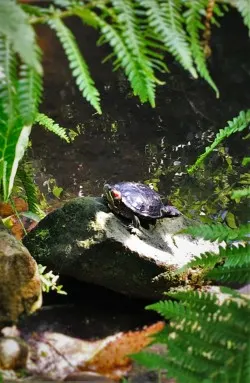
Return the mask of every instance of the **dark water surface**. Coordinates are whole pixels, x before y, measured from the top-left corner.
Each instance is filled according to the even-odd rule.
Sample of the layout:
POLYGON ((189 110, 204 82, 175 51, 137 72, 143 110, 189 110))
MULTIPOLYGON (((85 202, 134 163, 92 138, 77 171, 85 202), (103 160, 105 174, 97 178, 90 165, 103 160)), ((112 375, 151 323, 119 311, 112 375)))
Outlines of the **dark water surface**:
MULTIPOLYGON (((50 133, 46 133, 40 128, 35 128, 32 133, 33 151, 33 159, 39 170, 37 180, 40 185, 50 177, 55 178, 58 186, 75 195, 100 195, 104 182, 128 180, 140 181, 155 180, 160 192, 165 195, 180 188, 179 207, 186 214, 195 200, 207 200, 214 192, 215 186, 212 180, 212 169, 208 167, 203 175, 203 179, 187 176, 185 165, 190 165, 212 140, 219 129, 224 127, 228 121, 250 106, 250 45, 248 35, 240 17, 236 12, 232 12, 223 19, 221 28, 214 28, 212 42, 213 55, 209 62, 212 75, 220 91, 220 98, 216 99, 214 92, 203 80, 193 80, 178 64, 167 58, 171 72, 163 77, 167 84, 158 88, 155 109, 146 104, 142 105, 137 97, 132 97, 129 85, 121 72, 112 73, 112 63, 101 64, 101 60, 110 52, 108 46, 96 47, 97 34, 94 30, 84 27, 78 19, 71 19, 68 23, 75 35, 78 43, 90 67, 92 75, 101 94, 102 116, 97 115, 94 110, 82 97, 72 79, 64 53, 53 33, 46 27, 39 28, 42 48, 44 49, 45 83, 45 91, 42 110, 66 128, 81 132, 72 144, 68 145, 50 133), (189 194, 189 199, 182 203, 189 194)), ((232 181, 238 181, 237 173, 242 171, 240 164, 242 157, 247 154, 247 142, 241 140, 242 135, 238 134, 225 142, 229 154, 235 156, 236 173, 232 181)), ((222 159, 217 156, 210 161, 216 170, 221 166, 226 166, 222 159)), ((237 212, 244 219, 245 206, 237 212)))
MULTIPOLYGON (((217 100, 214 93, 204 81, 192 79, 180 66, 169 59, 170 73, 165 76, 166 85, 158 88, 155 110, 148 105, 141 105, 138 99, 132 96, 130 88, 121 72, 112 73, 111 63, 101 64, 101 60, 109 53, 108 47, 96 48, 97 33, 91 29, 82 26, 79 20, 73 19, 68 22, 75 35, 101 94, 103 114, 99 117, 88 103, 84 100, 74 84, 63 52, 53 33, 45 27, 39 27, 41 44, 45 52, 44 58, 45 76, 45 91, 42 110, 66 128, 81 132, 70 145, 63 143, 60 139, 38 127, 33 130, 32 137, 33 148, 32 157, 37 170, 37 181, 42 190, 46 192, 45 180, 55 177, 57 185, 73 195, 100 195, 104 182, 129 180, 140 181, 153 180, 163 195, 172 193, 179 209, 187 214, 195 202, 202 200, 212 200, 216 195, 212 174, 221 167, 226 166, 226 161, 217 154, 210 160, 208 170, 202 173, 202 178, 191 177, 186 174, 185 165, 193 163, 196 158, 213 139, 217 131, 242 110, 250 107, 250 46, 247 31, 239 15, 231 11, 222 22, 222 28, 213 30, 212 47, 213 54, 210 62, 211 74, 219 88, 221 96, 217 100), (173 193, 178 189, 178 197, 173 193)), ((38 314, 37 319, 44 329, 55 325, 53 329, 57 331, 64 329, 68 334, 86 337, 86 332, 92 331, 92 336, 101 335, 94 323, 91 331, 86 323, 89 305, 94 309, 96 317, 105 319, 104 328, 108 322, 111 326, 113 313, 111 307, 117 307, 115 327, 118 330, 132 328, 143 322, 148 322, 142 311, 145 303, 132 302, 128 299, 123 301, 123 309, 116 298, 110 303, 102 289, 90 296, 88 287, 81 299, 76 293, 78 303, 86 313, 84 320, 69 307, 69 318, 60 311, 56 312, 43 311, 38 314), (121 319, 122 312, 125 319, 121 319)), ((238 134, 227 140, 225 144, 227 153, 234 156, 235 171, 230 179, 238 187, 239 174, 244 171, 240 165, 242 158, 247 155, 247 142, 241 139, 243 135, 238 134)), ((232 207, 233 212, 237 214, 240 220, 245 221, 249 215, 249 208, 243 203, 232 207)), ((214 207, 220 209, 220 200, 214 207)), ((69 300, 74 303, 72 294, 69 300)), ((69 303, 66 297, 62 302, 69 303)), ((30 326, 35 322, 33 317, 30 326)), ((223 173, 217 177, 222 178, 223 173)))

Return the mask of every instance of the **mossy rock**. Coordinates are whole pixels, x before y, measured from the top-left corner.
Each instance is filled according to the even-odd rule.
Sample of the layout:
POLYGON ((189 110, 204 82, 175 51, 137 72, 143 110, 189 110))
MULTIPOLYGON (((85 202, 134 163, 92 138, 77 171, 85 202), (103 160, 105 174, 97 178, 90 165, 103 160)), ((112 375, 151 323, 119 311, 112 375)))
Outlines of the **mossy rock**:
POLYGON ((211 250, 216 251, 217 246, 202 240, 194 240, 188 236, 180 235, 172 236, 191 222, 183 216, 158 220, 156 224, 140 230, 139 235, 131 234, 128 229, 125 222, 111 213, 102 198, 84 197, 74 199, 45 217, 25 238, 23 242, 37 262, 47 266, 59 274, 70 276, 82 281, 94 283, 131 296, 147 298, 161 298, 163 293, 172 287, 182 285, 187 283, 183 277, 173 275, 173 271, 190 261, 194 255, 211 250))

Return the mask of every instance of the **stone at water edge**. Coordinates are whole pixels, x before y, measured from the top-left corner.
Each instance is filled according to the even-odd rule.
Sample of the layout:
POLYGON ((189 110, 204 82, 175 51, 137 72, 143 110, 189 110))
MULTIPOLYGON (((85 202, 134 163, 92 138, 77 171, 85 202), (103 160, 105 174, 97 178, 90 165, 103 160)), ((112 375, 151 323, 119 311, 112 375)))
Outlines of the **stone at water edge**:
POLYGON ((41 306, 42 299, 41 282, 36 262, 31 256, 27 249, 6 229, 2 223, 0 223, 0 327, 4 324, 10 322, 16 322, 21 314, 29 314, 33 312, 41 306))
POLYGON ((172 287, 188 284, 188 280, 183 280, 183 276, 173 276, 173 271, 179 268, 191 260, 194 256, 206 251, 218 252, 218 245, 204 240, 194 239, 186 235, 177 235, 173 237, 173 234, 190 224, 190 220, 182 216, 174 218, 166 218, 158 220, 155 226, 151 225, 149 230, 142 229, 139 236, 130 233, 122 220, 114 215, 108 208, 102 198, 83 197, 71 200, 62 207, 54 211, 47 216, 25 237, 23 241, 35 259, 40 263, 63 275, 67 275, 86 282, 94 283, 131 296, 153 299, 161 299, 163 293, 172 287), (162 277, 157 276, 164 273, 162 277))

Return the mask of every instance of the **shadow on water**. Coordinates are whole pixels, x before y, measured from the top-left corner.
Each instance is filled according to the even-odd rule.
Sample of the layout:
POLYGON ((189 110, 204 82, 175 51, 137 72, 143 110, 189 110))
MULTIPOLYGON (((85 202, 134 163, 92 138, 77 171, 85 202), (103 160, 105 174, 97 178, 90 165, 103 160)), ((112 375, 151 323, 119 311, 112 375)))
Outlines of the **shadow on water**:
MULTIPOLYGON (((99 116, 81 96, 70 74, 64 54, 53 33, 45 27, 39 27, 40 42, 44 50, 45 80, 45 92, 42 110, 63 126, 81 133, 70 146, 39 128, 34 129, 32 135, 33 150, 32 157, 37 170, 37 181, 41 189, 45 191, 43 184, 50 177, 55 178, 58 186, 77 196, 80 190, 82 195, 101 195, 103 182, 130 180, 139 181, 155 180, 160 192, 165 195, 178 188, 184 190, 183 195, 193 196, 197 200, 209 197, 213 192, 213 180, 209 183, 209 172, 202 175, 208 182, 201 185, 199 179, 195 179, 185 174, 185 165, 193 163, 196 158, 213 139, 217 131, 242 110, 249 108, 250 102, 250 52, 247 32, 238 13, 232 12, 224 18, 220 29, 214 29, 212 41, 213 56, 210 63, 211 73, 220 90, 220 98, 216 99, 215 94, 203 80, 194 80, 176 63, 169 61, 171 72, 165 76, 166 85, 158 88, 155 110, 148 105, 141 105, 138 99, 132 96, 128 83, 121 72, 112 73, 111 63, 101 64, 101 61, 109 52, 107 47, 96 48, 97 33, 91 29, 82 26, 79 20, 71 19, 68 23, 75 35, 101 94, 103 115, 99 116)), ((117 299, 116 294, 110 293, 112 298, 102 300, 103 288, 86 287, 79 302, 68 308, 68 317, 62 307, 50 312, 46 307, 37 316, 40 324, 54 323, 56 332, 63 327, 67 334, 87 337, 90 326, 92 336, 104 335, 102 328, 106 322, 120 330, 134 327, 140 324, 143 316, 143 324, 147 323, 143 303, 132 304, 124 297, 117 299), (106 318, 102 325, 94 319, 87 323, 92 314, 87 314, 90 306, 95 312, 96 318, 106 318), (86 315, 82 323, 75 324, 78 310, 86 315)), ((246 154, 246 141, 241 140, 242 135, 236 135, 226 142, 230 154, 234 156, 238 174, 242 171, 240 165, 242 157, 246 154)), ((243 204, 237 211, 242 220, 246 220, 248 212, 243 204)), ((223 166, 223 161, 215 157, 212 162, 213 167, 223 166)), ((186 200, 185 207, 187 212, 190 202, 186 200)), ((32 326, 34 318, 26 326, 32 326)))

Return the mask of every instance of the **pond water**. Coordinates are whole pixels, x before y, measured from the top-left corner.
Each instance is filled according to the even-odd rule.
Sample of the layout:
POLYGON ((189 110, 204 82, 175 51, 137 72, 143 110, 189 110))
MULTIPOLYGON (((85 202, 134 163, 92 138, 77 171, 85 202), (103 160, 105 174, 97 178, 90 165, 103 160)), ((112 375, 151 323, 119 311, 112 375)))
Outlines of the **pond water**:
POLYGON ((247 219, 246 205, 223 204, 216 188, 224 190, 229 180, 237 185, 239 174, 245 171, 240 165, 242 158, 247 155, 247 142, 241 139, 243 135, 236 135, 225 142, 225 153, 216 153, 210 159, 206 170, 191 177, 186 174, 186 165, 191 165, 206 146, 210 144, 218 130, 226 125, 227 121, 238 115, 239 111, 249 108, 250 102, 250 54, 248 33, 237 12, 232 12, 223 19, 221 29, 214 28, 212 42, 213 55, 209 63, 212 75, 220 91, 220 98, 216 99, 214 92, 203 80, 193 80, 171 57, 167 58, 171 72, 163 77, 167 84, 158 88, 155 109, 146 104, 142 105, 137 97, 133 97, 129 86, 122 72, 112 73, 112 66, 110 62, 101 65, 102 60, 109 52, 108 46, 96 47, 97 34, 94 30, 84 27, 78 19, 69 20, 69 24, 90 67, 92 75, 101 94, 102 116, 97 115, 91 106, 81 96, 72 79, 64 53, 52 31, 45 27, 39 27, 40 42, 44 50, 45 84, 45 92, 42 110, 66 128, 80 132, 72 144, 66 144, 52 134, 45 132, 39 127, 34 129, 32 134, 33 152, 33 161, 37 168, 37 182, 46 194, 46 187, 41 186, 49 178, 54 178, 59 187, 74 195, 101 195, 104 182, 111 182, 128 180, 153 182, 163 196, 171 194, 174 202, 180 210, 191 216, 198 204, 198 215, 203 209, 207 214, 228 207, 243 221, 247 219), (235 170, 230 172, 227 165, 227 155, 234 156, 235 170), (209 204, 212 206, 206 211, 209 204))
MULTIPOLYGON (((48 28, 39 27, 40 41, 44 51, 45 89, 42 111, 56 120, 60 125, 80 133, 71 144, 67 144, 39 127, 34 127, 32 135, 32 159, 37 171, 36 178, 40 188, 49 197, 46 181, 51 178, 55 179, 58 186, 64 189, 65 196, 90 195, 97 196, 101 194, 104 182, 112 182, 129 180, 153 182, 163 196, 171 194, 172 201, 181 211, 192 216, 206 210, 206 204, 212 207, 207 212, 213 214, 218 210, 228 208, 237 216, 239 221, 246 221, 249 216, 249 208, 246 203, 232 204, 219 198, 217 188, 224 190, 229 181, 239 187, 238 181, 240 174, 247 171, 240 166, 243 157, 247 155, 247 141, 242 140, 243 134, 232 137, 224 143, 225 151, 217 152, 210 159, 206 170, 192 177, 186 174, 186 165, 191 165, 206 146, 210 144, 218 130, 241 111, 250 107, 250 54, 248 33, 237 12, 232 12, 223 19, 221 29, 215 28, 213 32, 212 45, 213 54, 210 63, 211 74, 219 88, 221 96, 218 100, 206 82, 199 80, 194 80, 176 63, 168 56, 168 61, 171 72, 163 77, 167 85, 157 88, 156 109, 140 104, 138 99, 132 96, 129 85, 121 72, 112 73, 112 63, 101 64, 101 60, 110 52, 107 46, 96 48, 97 33, 91 29, 82 26, 79 20, 73 19, 69 22, 85 57, 90 66, 91 72, 101 94, 103 115, 99 116, 83 98, 74 84, 63 52, 53 33, 48 28), (229 155, 233 156, 234 171, 230 171, 227 161, 229 155)), ((111 296, 102 289, 90 292, 88 286, 83 294, 72 293, 68 298, 61 298, 64 304, 69 304, 76 296, 81 312, 91 306, 96 318, 103 318, 102 326, 114 327, 118 330, 127 329, 152 320, 143 310, 144 302, 133 302, 127 298, 123 301, 122 308, 116 295, 111 296), (117 307, 116 314, 111 310, 112 306, 117 307), (99 302, 110 302, 103 306, 99 302), (135 318, 132 325, 131 315, 135 318), (116 317, 113 323, 112 314, 116 317)), ((45 309, 37 315, 37 320, 42 329, 52 328, 57 331, 66 330, 68 334, 86 337, 89 328, 80 316, 66 306, 52 311, 45 309), (65 309, 71 313, 68 318, 64 314, 65 309)), ((99 336, 100 325, 92 322, 92 336, 99 336)), ((30 321, 26 323, 31 331, 36 320, 32 317, 30 321)), ((46 298, 47 305, 55 302, 46 298)))

